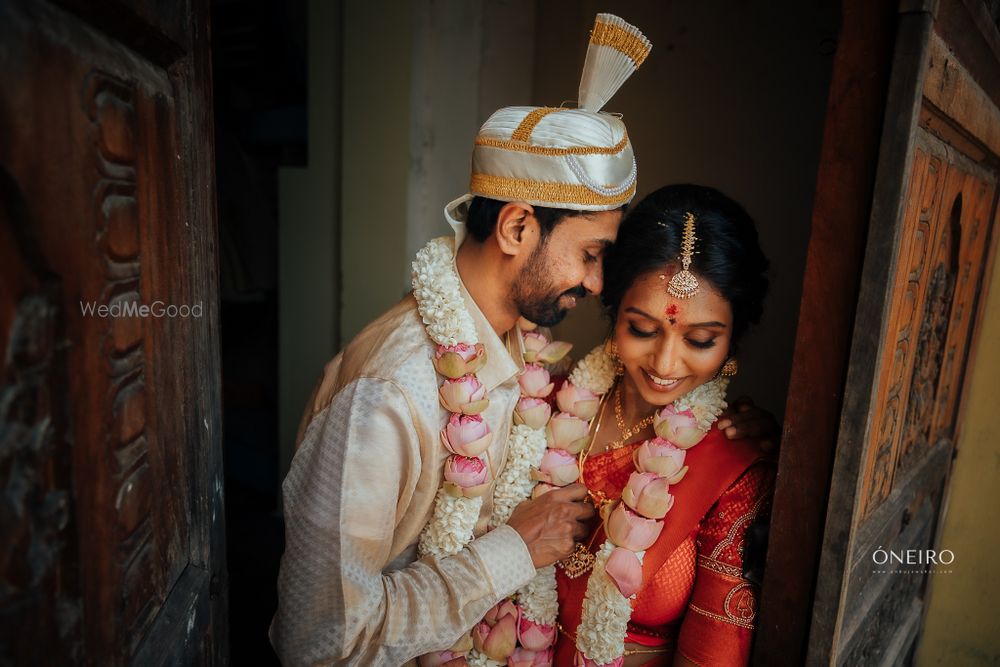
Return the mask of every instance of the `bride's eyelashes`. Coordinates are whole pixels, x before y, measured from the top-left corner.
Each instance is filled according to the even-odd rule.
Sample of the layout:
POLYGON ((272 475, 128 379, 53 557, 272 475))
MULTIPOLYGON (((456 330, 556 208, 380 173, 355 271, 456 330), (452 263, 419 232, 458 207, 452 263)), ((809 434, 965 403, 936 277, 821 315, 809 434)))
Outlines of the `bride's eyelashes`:
MULTIPOLYGON (((700 350, 710 349, 716 345, 715 337, 705 340, 699 340, 688 338, 685 339, 691 346, 700 350)), ((639 328, 630 322, 628 328, 630 334, 638 338, 645 339, 651 338, 658 334, 657 330, 650 331, 646 331, 639 328)))
POLYGON ((638 328, 634 324, 630 323, 628 327, 630 333, 636 337, 645 339, 650 338, 656 335, 657 331, 645 331, 638 328))

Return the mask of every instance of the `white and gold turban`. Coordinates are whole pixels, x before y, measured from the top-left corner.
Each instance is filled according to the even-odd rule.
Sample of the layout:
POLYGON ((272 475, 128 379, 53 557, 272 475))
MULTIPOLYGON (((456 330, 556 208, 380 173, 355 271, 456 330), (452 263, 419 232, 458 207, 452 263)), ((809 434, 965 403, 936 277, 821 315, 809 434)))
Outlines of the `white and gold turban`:
POLYGON ((636 192, 636 163, 625 125, 618 116, 600 112, 604 105, 649 54, 651 45, 638 29, 616 16, 598 13, 591 35, 581 80, 578 108, 518 106, 499 109, 483 124, 475 139, 469 194, 448 205, 448 212, 453 215, 473 195, 504 201, 522 201, 539 206, 586 211, 612 210, 628 203, 636 192))

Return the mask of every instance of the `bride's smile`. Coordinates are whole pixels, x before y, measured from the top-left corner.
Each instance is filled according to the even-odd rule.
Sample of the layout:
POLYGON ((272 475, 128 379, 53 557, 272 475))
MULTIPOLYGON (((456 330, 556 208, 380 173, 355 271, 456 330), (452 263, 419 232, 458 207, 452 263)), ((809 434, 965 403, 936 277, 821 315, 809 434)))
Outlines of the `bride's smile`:
POLYGON ((665 405, 714 377, 729 355, 732 325, 732 311, 728 302, 704 280, 698 293, 689 299, 678 299, 667 294, 666 286, 673 272, 661 267, 637 279, 624 295, 615 327, 615 340, 630 388, 648 407, 665 405))

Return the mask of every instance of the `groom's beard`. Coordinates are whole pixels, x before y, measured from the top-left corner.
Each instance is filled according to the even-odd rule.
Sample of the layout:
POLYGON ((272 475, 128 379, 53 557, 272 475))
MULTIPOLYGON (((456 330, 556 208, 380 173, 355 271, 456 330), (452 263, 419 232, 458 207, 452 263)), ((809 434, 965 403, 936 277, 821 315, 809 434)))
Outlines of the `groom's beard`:
POLYGON ((514 287, 514 301, 522 317, 541 326, 550 327, 563 320, 569 309, 559 305, 562 296, 572 296, 579 300, 586 296, 588 292, 582 285, 560 292, 553 289, 544 244, 535 250, 522 270, 514 287))

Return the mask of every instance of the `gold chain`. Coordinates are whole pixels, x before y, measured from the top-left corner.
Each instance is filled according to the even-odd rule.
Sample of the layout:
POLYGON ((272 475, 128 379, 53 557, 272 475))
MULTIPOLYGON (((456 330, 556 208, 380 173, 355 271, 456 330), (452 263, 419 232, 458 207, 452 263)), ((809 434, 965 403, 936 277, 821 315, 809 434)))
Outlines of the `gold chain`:
POLYGON ((615 411, 616 423, 621 434, 620 438, 611 442, 607 446, 608 450, 618 449, 627 444, 630 437, 639 433, 654 422, 655 411, 632 426, 627 428, 624 421, 621 395, 623 392, 622 388, 623 382, 619 382, 616 388, 615 399, 615 411))

